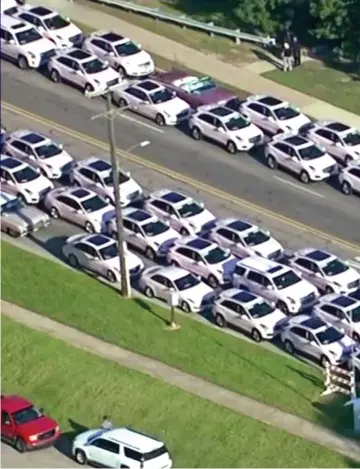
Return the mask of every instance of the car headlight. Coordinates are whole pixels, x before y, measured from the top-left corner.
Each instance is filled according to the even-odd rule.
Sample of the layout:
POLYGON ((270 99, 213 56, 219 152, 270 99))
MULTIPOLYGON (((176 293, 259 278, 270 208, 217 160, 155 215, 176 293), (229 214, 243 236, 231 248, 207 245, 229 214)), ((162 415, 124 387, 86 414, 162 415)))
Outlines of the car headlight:
POLYGON ((94 83, 98 84, 99 85, 100 85, 100 81, 96 79, 94 79, 94 83))
POLYGON ((333 282, 333 285, 339 288, 342 288, 344 286, 342 285, 341 284, 337 282, 333 282))
POLYGON ((38 437, 37 435, 30 435, 28 438, 30 442, 34 442, 37 441, 38 437))
POLYGON ((309 166, 309 169, 312 171, 316 171, 316 168, 312 166, 309 166))
POLYGON ((339 355, 335 352, 331 350, 330 349, 329 353, 334 356, 335 356, 339 355))
POLYGON ((244 141, 243 140, 241 137, 237 136, 236 139, 240 141, 244 141))
POLYGON ((36 55, 32 52, 29 51, 28 54, 30 58, 35 59, 36 57, 36 55))
POLYGON ((59 432, 60 428, 59 426, 60 425, 56 426, 55 431, 56 433, 59 432))
POLYGON ((34 196, 34 193, 28 189, 26 188, 22 189, 28 194, 32 196, 33 194, 34 196))
POLYGON ((288 297, 286 298, 291 304, 295 305, 296 303, 296 301, 292 298, 288 297))
POLYGON ((262 324, 260 324, 260 328, 261 326, 264 330, 265 331, 269 330, 270 329, 266 326, 262 324))

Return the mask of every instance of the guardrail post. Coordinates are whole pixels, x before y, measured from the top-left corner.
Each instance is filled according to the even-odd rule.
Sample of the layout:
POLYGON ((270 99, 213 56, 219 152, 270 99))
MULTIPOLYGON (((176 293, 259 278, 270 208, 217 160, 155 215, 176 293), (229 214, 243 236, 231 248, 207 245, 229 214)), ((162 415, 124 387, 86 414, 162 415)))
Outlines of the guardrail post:
MULTIPOLYGON (((186 15, 182 15, 181 14, 180 19, 185 20, 186 20, 186 15)), ((184 22, 181 26, 182 29, 186 29, 186 25, 184 22)))
MULTIPOLYGON (((235 44, 239 45, 241 42, 240 38, 239 36, 235 36, 235 44)), ((241 33, 240 32, 240 29, 236 29, 235 32, 237 34, 241 33)))
MULTIPOLYGON (((214 22, 208 22, 207 24, 212 27, 214 26, 214 22)), ((213 37, 214 36, 214 32, 210 31, 209 32, 210 37, 213 37)))

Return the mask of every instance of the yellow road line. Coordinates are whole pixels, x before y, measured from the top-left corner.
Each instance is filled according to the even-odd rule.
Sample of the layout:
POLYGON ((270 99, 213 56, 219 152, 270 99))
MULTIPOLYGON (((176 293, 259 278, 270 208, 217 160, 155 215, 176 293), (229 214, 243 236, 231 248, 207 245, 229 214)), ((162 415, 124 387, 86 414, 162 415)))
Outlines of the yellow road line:
MULTIPOLYGON (((315 236, 324 240, 331 242, 358 254, 360 253, 360 245, 350 242, 308 226, 304 224, 282 215, 215 188, 187 176, 164 167, 148 160, 118 149, 117 154, 123 158, 137 164, 155 171, 171 178, 178 180, 203 191, 211 195, 232 203, 238 206, 255 212, 275 221, 315 236)), ((64 134, 103 150, 107 150, 108 146, 103 142, 42 117, 2 101, 2 108, 17 115, 47 126, 64 134)))

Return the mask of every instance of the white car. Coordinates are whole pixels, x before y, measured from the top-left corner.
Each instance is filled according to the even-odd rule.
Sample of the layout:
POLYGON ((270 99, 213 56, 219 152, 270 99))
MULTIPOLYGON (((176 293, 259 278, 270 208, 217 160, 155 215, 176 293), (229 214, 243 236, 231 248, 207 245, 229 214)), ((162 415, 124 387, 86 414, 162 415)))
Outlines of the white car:
POLYGON ((24 69, 32 68, 36 69, 47 64, 52 57, 56 54, 56 49, 53 42, 41 36, 39 32, 34 27, 15 18, 1 14, 1 29, 0 46, 1 56, 17 64, 19 68, 24 69))
POLYGON ((340 172, 339 177, 339 181, 341 188, 342 193, 346 195, 351 195, 352 193, 356 193, 360 195, 360 162, 358 163, 350 164, 340 172))
POLYGON ((302 277, 306 279, 314 285, 321 291, 327 294, 334 293, 345 294, 353 292, 360 287, 360 275, 355 269, 351 267, 344 261, 332 254, 325 251, 312 248, 303 248, 294 253, 289 260, 290 265, 300 273, 302 277))
POLYGON ((28 130, 19 130, 9 134, 4 146, 4 153, 21 159, 30 165, 40 169, 45 176, 50 179, 57 179, 69 174, 76 164, 73 158, 64 150, 62 145, 55 142, 39 133, 28 130))
POLYGON ((250 120, 239 113, 225 107, 219 106, 215 106, 206 110, 199 108, 197 112, 191 116, 189 123, 190 131, 192 136, 195 140, 199 140, 204 137, 217 143, 226 148, 230 154, 234 154, 239 151, 248 151, 256 145, 262 144, 264 139, 264 134, 259 128, 252 124, 250 120))
POLYGON ((270 340, 276 336, 281 331, 281 327, 287 322, 287 316, 281 311, 273 306, 262 298, 247 291, 232 288, 221 293, 215 302, 213 309, 213 314, 215 322, 219 327, 225 327, 228 325, 234 326, 248 333, 255 342, 259 342, 263 340, 270 340))
POLYGON ((250 256, 238 262, 235 268, 232 281, 234 287, 247 290, 260 296, 277 305, 275 306, 287 315, 292 314, 296 314, 303 310, 311 308, 317 302, 319 295, 318 290, 309 282, 303 279, 292 269, 287 266, 281 264, 258 256, 250 256))
POLYGON ((322 318, 326 321, 333 324, 336 328, 353 338, 356 342, 360 342, 360 300, 357 300, 348 296, 336 294, 330 294, 321 297, 318 304, 314 308, 314 313, 322 318))
POLYGON ((191 114, 191 108, 187 103, 163 86, 151 80, 145 80, 123 88, 119 88, 113 91, 113 101, 120 107, 126 107, 130 110, 153 120, 160 126, 173 126, 178 124, 183 121, 187 120, 191 114))
POLYGON ((274 239, 269 231, 263 230, 256 225, 234 218, 229 218, 217 221, 215 226, 209 234, 209 238, 223 248, 230 249, 233 255, 240 258, 253 255, 257 255, 263 257, 274 260, 278 260, 282 258, 284 254, 284 249, 280 243, 274 239))
POLYGON ((0 4, 1 10, 1 15, 5 14, 11 16, 15 14, 18 11, 19 5, 16 0, 1 0, 0 4))
POLYGON ((55 219, 61 218, 83 227, 90 233, 98 233, 106 231, 107 225, 115 215, 115 210, 113 206, 108 204, 105 200, 101 198, 95 193, 87 189, 81 188, 70 188, 60 187, 48 193, 44 201, 46 209, 49 211, 51 217, 55 219))
POLYGON ((338 365, 348 362, 354 347, 354 341, 350 338, 320 318, 315 316, 311 316, 303 314, 290 319, 288 324, 281 333, 281 340, 284 347, 288 353, 293 354, 297 352, 315 359, 320 362, 324 368, 327 364, 338 365))
MULTIPOLYGON (((70 175, 70 179, 73 184, 91 189, 110 203, 115 203, 115 197, 111 164, 107 161, 96 157, 90 157, 90 158, 80 161, 77 166, 70 175)), ((143 191, 139 184, 134 180, 128 172, 119 171, 119 177, 120 203, 124 207, 132 203, 140 202, 143 198, 143 191)))
POLYGON ((307 184, 311 181, 322 181, 338 173, 338 167, 336 161, 322 149, 309 140, 299 135, 285 134, 275 136, 275 137, 265 145, 265 156, 268 167, 272 169, 279 167, 283 168, 297 175, 302 183, 307 184))
POLYGON ((102 429, 98 429, 88 430, 77 435, 73 441, 72 446, 72 454, 76 462, 83 466, 89 463, 96 466, 113 468, 120 467, 124 467, 130 469, 172 469, 172 461, 169 453, 165 445, 160 441, 144 434, 128 428, 115 428, 110 430, 102 429))
MULTIPOLYGON (((159 257, 166 255, 168 251, 174 244, 174 242, 180 238, 180 234, 166 223, 150 213, 144 210, 136 208, 129 207, 122 210, 123 223, 125 238, 128 244, 136 248, 145 253, 146 257, 153 260, 159 257)), ((116 219, 112 219, 108 225, 108 233, 115 238, 117 234, 116 219)))
POLYGON ((0 179, 1 181, 2 189, 12 194, 17 196, 24 202, 28 204, 38 204, 46 195, 50 191, 54 188, 53 183, 39 172, 40 171, 33 168, 26 163, 18 159, 5 155, 1 155, 0 179))
POLYGON ((1 152, 3 147, 3 146, 7 138, 8 134, 8 133, 5 127, 1 126, 0 142, 1 148, 1 152))
MULTIPOLYGON (((82 269, 96 273, 104 277, 110 282, 119 282, 121 277, 119 255, 118 250, 118 246, 116 241, 102 234, 80 234, 69 237, 62 248, 63 254, 67 261, 72 267, 77 268, 81 267, 82 269)), ((126 251, 126 267, 131 278, 140 274, 144 267, 143 263, 139 257, 127 250, 126 251)))
POLYGON ((119 72, 121 76, 138 77, 148 76, 154 72, 154 63, 149 53, 143 50, 140 45, 136 44, 128 38, 111 31, 95 31, 86 38, 83 44, 83 48, 102 59, 108 61, 111 66, 119 72))
POLYGON ((168 222, 174 229, 184 236, 206 234, 215 225, 216 217, 210 211, 205 208, 203 203, 197 201, 192 198, 178 192, 166 189, 162 189, 154 192, 145 200, 145 209, 157 216, 161 219, 168 222))
POLYGON ((356 128, 334 121, 318 121, 307 130, 306 134, 308 138, 325 148, 326 151, 338 161, 344 164, 348 164, 360 159, 360 133, 356 128))
POLYGON ((169 251, 167 257, 169 264, 176 266, 181 267, 194 274, 199 276, 207 281, 212 288, 216 288, 220 285, 230 282, 237 260, 229 251, 220 247, 216 244, 208 240, 194 236, 189 236, 176 241, 169 251))
POLYGON ((81 49, 74 48, 70 50, 60 52, 49 61, 48 66, 49 74, 50 78, 53 82, 58 83, 62 81, 67 82, 83 90, 85 94, 96 92, 103 92, 119 85, 121 80, 119 75, 108 63, 101 60, 97 57, 81 49))
POLYGON ((171 293, 174 292, 178 295, 178 305, 186 313, 203 311, 211 306, 215 299, 215 294, 213 289, 196 276, 181 268, 173 266, 162 267, 158 266, 154 266, 145 270, 142 274, 139 282, 141 291, 149 298, 155 297, 163 300, 169 302, 171 293))
POLYGON ((34 6, 26 4, 17 10, 19 11, 14 16, 20 20, 33 26, 41 35, 54 43, 57 48, 67 48, 75 46, 80 46, 83 40, 83 33, 75 24, 71 22, 69 18, 64 18, 57 12, 46 7, 40 6, 34 6))
POLYGON ((286 132, 293 132, 297 133, 305 130, 311 124, 311 120, 305 115, 298 110, 294 108, 288 103, 277 98, 264 95, 255 95, 247 98, 241 105, 241 111, 250 118, 253 123, 264 131, 271 134, 276 134, 286 132))

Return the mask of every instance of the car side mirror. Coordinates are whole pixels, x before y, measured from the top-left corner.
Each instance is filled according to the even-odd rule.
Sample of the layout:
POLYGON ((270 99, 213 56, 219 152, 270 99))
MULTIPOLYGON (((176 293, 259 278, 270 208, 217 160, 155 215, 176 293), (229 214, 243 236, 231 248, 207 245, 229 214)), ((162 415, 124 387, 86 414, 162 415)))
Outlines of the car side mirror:
POLYGON ((142 49, 144 47, 140 44, 137 45, 139 49, 142 49))
POLYGON ((108 56, 113 57, 115 56, 115 53, 113 51, 109 51, 111 52, 108 52, 108 56))
POLYGON ((335 146, 339 148, 343 147, 342 146, 341 142, 337 142, 333 144, 335 145, 335 146))
POLYGON ((273 289, 272 285, 268 285, 264 288, 266 288, 266 290, 273 290, 273 289))
POLYGON ((63 144, 59 144, 58 146, 60 150, 63 150, 64 147, 63 144))
POLYGON ((11 186, 15 185, 15 183, 11 180, 9 180, 5 182, 7 183, 7 184, 11 186))
POLYGON ((298 161, 298 157, 296 156, 291 156, 291 160, 294 161, 298 161))
POLYGON ((142 234, 140 233, 135 233, 135 236, 139 238, 142 238, 142 234))
POLYGON ((83 213, 81 209, 77 209, 74 211, 78 214, 82 214, 83 213))
POLYGON ((131 177, 131 173, 130 172, 126 172, 125 174, 127 177, 131 177))
POLYGON ((67 17, 64 19, 68 22, 71 22, 71 19, 68 17, 67 17))
POLYGON ((14 45, 15 43, 16 42, 12 39, 11 39, 7 41, 9 43, 7 44, 14 45))
POLYGON ((39 412, 42 414, 44 414, 44 409, 43 408, 39 408, 39 412))
POLYGON ((40 26, 39 25, 38 30, 41 34, 42 33, 44 32, 44 27, 40 26))
POLYGON ((201 208, 204 208, 204 204, 205 203, 201 202, 199 204, 201 208))

